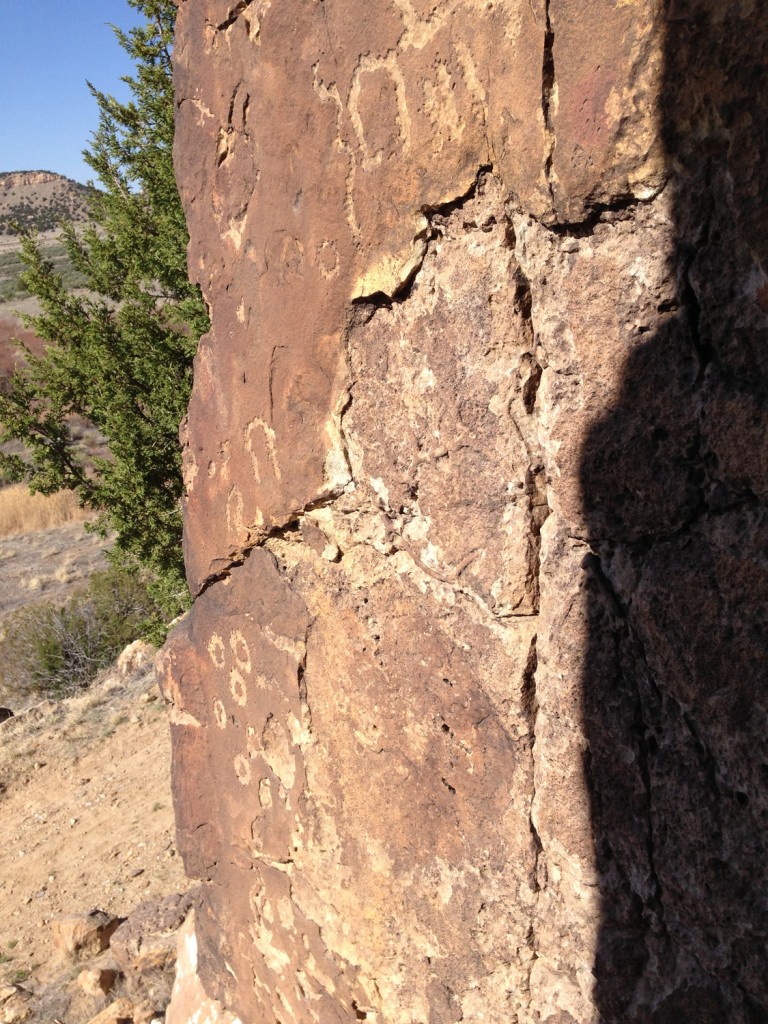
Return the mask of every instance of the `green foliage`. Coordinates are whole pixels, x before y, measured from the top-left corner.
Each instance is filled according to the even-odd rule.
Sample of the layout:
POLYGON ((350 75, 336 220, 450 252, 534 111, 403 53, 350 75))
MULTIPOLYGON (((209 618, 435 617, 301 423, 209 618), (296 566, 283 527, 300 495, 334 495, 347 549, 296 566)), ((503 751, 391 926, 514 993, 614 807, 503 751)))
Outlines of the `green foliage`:
MULTIPOLYGON (((0 253, 0 302, 10 302, 25 298, 30 294, 21 279, 25 266, 19 253, 11 251, 6 253, 0 253)), ((87 283, 85 276, 72 265, 65 247, 61 244, 54 244, 40 247, 43 256, 52 263, 54 271, 60 275, 65 289, 70 290, 86 287, 87 283)))
POLYGON ((19 609, 5 620, 3 638, 0 644, 0 660, 3 687, 22 700, 32 695, 58 699, 68 696, 91 683, 100 670, 108 666, 126 645, 141 635, 152 635, 163 621, 161 611, 149 593, 146 581, 141 574, 113 565, 107 570, 97 573, 62 606, 44 602, 19 609))
POLYGON ((116 35, 135 63, 136 75, 126 79, 133 98, 123 104, 91 87, 100 111, 99 125, 86 158, 102 186, 89 199, 93 224, 83 231, 65 225, 61 238, 69 260, 85 280, 91 295, 72 295, 32 235, 22 240, 23 284, 39 301, 42 313, 24 320, 48 346, 43 356, 29 355, 14 375, 9 392, 0 397, 0 441, 23 441, 26 455, 0 455, 0 469, 8 479, 26 480, 32 489, 48 493, 64 487, 75 489, 84 505, 99 512, 98 529, 117 532, 115 559, 148 570, 167 619, 177 615, 189 602, 182 569, 180 497, 182 491, 178 429, 190 393, 192 359, 199 336, 209 327, 199 291, 188 281, 186 263, 187 230, 174 179, 172 162, 173 104, 170 53, 175 15, 173 0, 127 0, 148 19, 146 25, 116 35), (75 447, 68 423, 73 414, 94 423, 107 440, 110 456, 89 467, 75 447))

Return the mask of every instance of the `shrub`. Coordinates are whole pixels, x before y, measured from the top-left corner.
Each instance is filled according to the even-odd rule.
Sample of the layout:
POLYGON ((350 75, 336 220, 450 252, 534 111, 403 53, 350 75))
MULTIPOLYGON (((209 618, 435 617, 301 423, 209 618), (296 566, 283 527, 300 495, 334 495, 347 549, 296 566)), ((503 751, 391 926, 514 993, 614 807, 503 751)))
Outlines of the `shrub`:
POLYGON ((88 204, 92 223, 82 230, 66 224, 60 240, 69 263, 87 284, 87 294, 73 294, 42 244, 30 234, 23 237, 20 258, 26 268, 20 281, 38 301, 41 312, 23 320, 45 344, 42 354, 28 353, 10 379, 6 393, 0 393, 0 468, 9 480, 26 481, 33 490, 48 494, 65 487, 75 491, 82 505, 98 513, 97 529, 116 535, 113 559, 149 572, 157 601, 163 603, 167 622, 189 605, 181 548, 182 523, 180 501, 183 489, 178 428, 186 409, 192 381, 192 362, 199 336, 209 328, 207 314, 198 288, 188 281, 186 258, 188 233, 174 178, 172 155, 174 115, 171 51, 176 11, 174 0, 127 0, 147 21, 126 33, 116 29, 117 38, 134 63, 136 74, 125 79, 132 97, 125 103, 92 89, 99 111, 99 124, 85 157, 102 187, 89 193, 88 204), (75 416, 96 426, 109 446, 109 457, 89 460, 77 448, 69 428, 75 416), (21 443, 22 451, 2 450, 4 441, 21 443))
POLYGON ((90 684, 100 671, 112 663, 123 648, 141 635, 150 635, 162 626, 163 617, 148 592, 146 583, 141 575, 113 565, 105 571, 94 574, 87 585, 78 589, 66 603, 60 606, 47 602, 25 607, 10 615, 5 621, 4 635, 0 645, 1 680, 4 688, 20 700, 35 696, 58 699, 69 696, 90 684))

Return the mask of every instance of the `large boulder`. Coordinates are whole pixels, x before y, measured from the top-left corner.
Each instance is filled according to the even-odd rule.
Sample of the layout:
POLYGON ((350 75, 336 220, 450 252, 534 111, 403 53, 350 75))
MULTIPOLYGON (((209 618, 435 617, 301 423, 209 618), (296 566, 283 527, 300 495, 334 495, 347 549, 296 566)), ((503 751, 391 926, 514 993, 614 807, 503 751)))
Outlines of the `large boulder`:
POLYGON ((147 901, 137 906, 111 936, 110 951, 125 980, 125 993, 136 1006, 140 1006, 148 1019, 162 1016, 169 1002, 175 978, 178 938, 179 931, 194 903, 195 893, 191 892, 186 894, 171 894, 158 901, 147 901))
POLYGON ((575 1024, 750 1023, 767 1018, 768 621, 766 408, 768 404, 768 122, 768 23, 757 5, 698 0, 596 0, 579 6, 560 0, 388 0, 375 6, 354 0, 183 0, 176 33, 177 174, 191 232, 190 267, 211 309, 211 331, 200 343, 184 440, 186 565, 196 603, 160 656, 171 711, 179 843, 189 873, 203 881, 193 940, 204 997, 245 1021, 575 1024))
POLYGON ((85 913, 72 913, 59 916, 52 921, 51 930, 54 947, 63 954, 76 958, 82 958, 96 955, 109 947, 111 938, 124 919, 99 909, 95 908, 85 913))

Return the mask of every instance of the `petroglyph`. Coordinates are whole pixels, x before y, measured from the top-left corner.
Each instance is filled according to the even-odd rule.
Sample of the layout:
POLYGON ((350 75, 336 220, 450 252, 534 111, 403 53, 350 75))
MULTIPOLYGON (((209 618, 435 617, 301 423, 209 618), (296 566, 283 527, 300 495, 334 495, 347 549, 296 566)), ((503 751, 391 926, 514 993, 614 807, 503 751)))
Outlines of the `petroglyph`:
POLYGON ((418 49, 423 49, 443 27, 459 5, 460 0, 436 4, 432 13, 426 18, 421 17, 414 8, 410 0, 394 0, 396 6, 402 16, 405 28, 398 45, 401 52, 409 48, 418 49))
POLYGON ((215 115, 201 100, 194 98, 189 101, 194 108, 198 112, 197 123, 198 127, 205 127, 205 119, 210 119, 215 120, 215 115))
POLYGON ((246 786, 250 784, 252 776, 251 767, 249 760, 242 753, 235 756, 233 763, 235 773, 241 785, 246 786))
POLYGON ((255 443, 254 436, 254 431, 259 430, 262 436, 264 449, 276 479, 280 480, 282 475, 277 456, 275 441, 275 431, 263 419, 255 418, 247 424, 245 431, 245 450, 251 459, 253 471, 256 482, 260 483, 262 479, 259 458, 254 448, 255 443))
POLYGON ((439 149, 452 144, 460 139, 464 129, 455 100, 453 78, 445 64, 441 63, 437 68, 435 81, 425 80, 423 84, 424 98, 424 109, 435 129, 435 134, 439 139, 439 149))
MULTIPOLYGON (((223 481, 229 478, 229 440, 219 442, 218 449, 218 462, 214 459, 209 459, 206 471, 210 481, 219 472, 223 481)), ((193 481, 198 474, 198 469, 196 465, 193 481)), ((187 486, 187 493, 191 488, 191 486, 187 486)), ((194 461, 194 457, 186 457, 188 458, 194 461)))
MULTIPOLYGON (((197 605, 179 641, 175 670, 205 728, 179 730, 175 743, 180 830, 190 862, 204 877, 199 930, 211 980, 245 1019, 327 1024, 332 1020, 597 1019, 601 979, 590 972, 596 929, 594 857, 611 856, 606 906, 619 908, 604 937, 605 967, 647 923, 651 940, 614 980, 636 1012, 684 1013, 670 974, 655 985, 667 937, 653 931, 664 908, 651 882, 664 844, 649 852, 649 788, 674 791, 662 702, 650 689, 647 666, 602 698, 635 658, 645 632, 655 641, 652 550, 644 544, 583 558, 585 542, 611 534, 612 501, 634 501, 634 475, 592 482, 600 508, 582 513, 581 450, 600 468, 614 448, 625 454, 622 365, 647 342, 672 342, 670 381, 683 351, 680 385, 663 398, 667 362, 641 363, 629 402, 658 393, 669 436, 650 439, 661 458, 676 441, 677 407, 692 401, 692 438, 682 437, 683 459, 721 428, 701 406, 717 385, 719 366, 688 345, 696 316, 668 316, 681 277, 663 264, 673 226, 669 213, 641 202, 660 120, 646 63, 670 64, 647 40, 645 25, 664 25, 663 4, 549 5, 543 0, 403 0, 358 7, 334 0, 273 2, 219 3, 180 3, 175 61, 181 105, 176 160, 192 237, 191 266, 210 304, 212 328, 197 362, 189 435, 195 493, 187 505, 185 551, 197 605), (588 793, 570 780, 587 766, 599 784, 602 755, 609 775, 596 788, 608 826, 632 818, 620 841, 590 842, 588 793), (669 285, 648 285, 629 268, 635 299, 612 287, 628 265, 627 253, 669 285), (578 726, 582 681, 590 683, 590 716, 610 715, 594 738, 578 726), (216 58, 201 52, 205 18, 224 25, 216 58), (631 587, 643 580, 629 621, 608 586, 631 587), (233 439, 229 469, 216 450, 221 437, 233 439), (591 427, 607 413, 608 448, 591 427), (638 805, 622 818, 622 785, 638 805), (238 131, 247 92, 249 139, 238 131), (215 115, 190 105, 191 95, 207 102, 215 115), (556 500, 543 527, 548 487, 556 500), (351 297, 373 300, 349 311, 351 297)), ((738 213, 725 166, 702 208, 713 219, 681 239, 695 253, 738 213)), ((734 169, 761 165, 735 149, 740 133, 685 74, 681 106, 712 113, 712 153, 731 137, 734 169)), ((684 949, 678 972, 692 999, 708 1005, 710 980, 684 949)), ((751 267, 746 255, 726 284, 739 316, 750 317, 737 276, 751 267)), ((663 584, 669 525, 641 521, 639 537, 664 529, 663 584)), ((687 733, 681 750, 687 770, 696 759, 687 733)), ((693 514, 701 510, 699 476, 691 484, 693 514)), ((696 299, 705 274, 704 256, 696 260, 696 299)), ((734 32, 712 41, 719 58, 734 32)), ((715 449, 709 470, 726 473, 715 449)))
POLYGON ((336 137, 332 146, 348 161, 348 168, 345 181, 345 209, 346 217, 353 239, 358 240, 361 234, 361 230, 356 217, 354 205, 354 189, 357 167, 357 163, 352 148, 345 137, 344 125, 345 119, 345 109, 336 84, 326 85, 318 76, 318 63, 312 66, 313 76, 313 88, 322 103, 332 103, 336 110, 336 137))
POLYGON ((218 462, 212 458, 208 461, 207 472, 208 479, 211 479, 219 472, 224 479, 229 475, 230 445, 229 439, 219 444, 217 453, 219 458, 218 462))
POLYGON ((284 282, 289 276, 301 276, 304 260, 304 248, 301 242, 296 238, 287 234, 282 243, 280 256, 281 258, 281 267, 280 280, 284 282))
POLYGON ((249 646, 243 634, 240 630, 233 630, 230 635, 229 642, 231 652, 239 669, 248 674, 252 672, 252 660, 249 646))
POLYGON ((264 637, 277 649, 292 656, 298 663, 302 662, 306 651, 306 644, 302 641, 297 641, 289 637, 277 633, 269 626, 264 626, 263 631, 264 637))
POLYGON ((246 727, 246 748, 249 756, 252 757, 260 752, 260 742, 256 730, 251 724, 246 727))
POLYGON ((453 49, 463 73, 465 84, 470 94, 478 99, 482 105, 484 113, 483 120, 485 121, 486 90, 480 78, 476 62, 465 40, 456 38, 453 43, 453 49))
POLYGON ((230 673, 229 682, 230 691, 234 700, 239 706, 244 707, 247 703, 247 688, 245 680, 241 673, 236 669, 232 669, 230 673))
POLYGON ((226 519, 228 532, 239 538, 244 534, 246 530, 244 518, 244 503, 242 493, 236 484, 231 488, 227 498, 226 511, 226 519))
POLYGON ((291 743, 283 725, 270 715, 263 730, 261 740, 263 754, 271 769, 286 791, 290 791, 294 784, 296 776, 296 761, 291 752, 291 743))
POLYGON ((327 280, 331 280, 339 275, 340 261, 338 247, 335 241, 326 239, 317 246, 315 260, 317 266, 323 276, 327 280))
MULTIPOLYGON (((245 676, 252 673, 253 665, 250 647, 241 630, 235 629, 230 632, 229 647, 235 666, 230 668, 228 683, 231 695, 237 706, 244 707, 248 700, 248 689, 245 676)), ((217 633, 213 633, 208 642, 207 649, 212 663, 219 672, 227 669, 227 653, 224 639, 217 633)), ((219 728, 225 728, 227 724, 227 714, 222 700, 217 697, 213 703, 214 718, 219 728)), ((257 676, 256 682, 261 689, 266 683, 262 676, 257 676)))
POLYGON ((214 632, 210 639, 207 647, 209 655, 215 667, 220 670, 225 669, 225 648, 223 638, 214 632))
POLYGON ((199 471, 199 466, 197 461, 192 453, 186 452, 183 461, 183 482, 187 494, 191 494, 194 489, 195 484, 199 471))
POLYGON ((220 698, 216 698, 213 703, 214 718, 218 727, 223 730, 227 727, 227 716, 225 708, 220 698))
MULTIPOLYGON (((411 122, 406 100, 406 84, 395 51, 391 51, 383 58, 366 55, 360 58, 353 74, 348 103, 349 114, 361 154, 361 167, 366 172, 381 164, 384 153, 383 149, 369 143, 368 135, 374 128, 374 124, 364 125, 361 110, 364 94, 363 85, 365 77, 384 72, 391 79, 396 107, 396 114, 393 125, 386 126, 395 131, 402 156, 408 155, 411 144, 411 122)), ((377 103, 380 107, 381 99, 379 95, 377 103)))
POLYGON ((228 222, 228 228, 221 236, 223 241, 230 242, 237 251, 241 250, 243 236, 248 216, 247 209, 241 216, 232 218, 228 222))
POLYGON ((264 249, 264 262, 265 272, 276 270, 276 276, 279 283, 284 283, 293 277, 301 277, 303 273, 304 255, 304 247, 300 240, 284 229, 280 229, 272 234, 264 249))
POLYGON ((267 779, 262 779, 259 784, 258 793, 259 802, 263 810, 267 810, 271 808, 273 803, 272 794, 272 787, 271 782, 267 779))

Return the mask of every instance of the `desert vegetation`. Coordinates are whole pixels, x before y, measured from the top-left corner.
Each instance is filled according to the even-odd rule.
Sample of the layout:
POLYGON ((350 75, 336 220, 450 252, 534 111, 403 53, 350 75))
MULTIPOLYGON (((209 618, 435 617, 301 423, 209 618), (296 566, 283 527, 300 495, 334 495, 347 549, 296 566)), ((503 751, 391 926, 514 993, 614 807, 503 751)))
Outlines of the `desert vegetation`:
POLYGON ((0 773, 7 869, 0 881, 4 910, 0 939, 0 1018, 32 1022, 101 1020, 107 1003, 124 1008, 119 1019, 162 1018, 172 983, 175 939, 169 936, 166 977, 155 964, 140 985, 132 961, 106 972, 89 971, 90 961, 56 945, 56 917, 100 903, 121 917, 186 885, 176 856, 168 778, 168 734, 152 667, 154 648, 136 638, 162 639, 168 623, 190 600, 182 570, 178 426, 190 392, 192 356, 207 320, 199 294, 186 280, 186 229, 172 171, 173 105, 169 55, 176 8, 169 0, 127 0, 146 17, 146 26, 118 36, 136 63, 131 99, 125 105, 93 89, 101 113, 88 159, 102 190, 82 193, 90 223, 83 230, 79 210, 52 201, 26 202, 22 186, 55 187, 47 175, 0 175, 0 236, 20 225, 20 239, 0 238, 0 300, 29 313, 22 324, 0 320, 0 543, 5 580, 0 596, 0 701, 16 713, 3 721, 0 773), (69 221, 55 242, 40 233, 63 217, 69 221), (102 987, 90 991, 82 978, 96 973, 102 987), (114 543, 107 569, 103 552, 114 543))
MULTIPOLYGON (((11 303, 28 297, 30 293, 23 279, 25 267, 18 249, 9 249, 0 253, 0 303, 11 303)), ((41 250, 61 279, 66 290, 72 290, 84 287, 87 283, 86 276, 75 268, 64 245, 59 242, 41 244, 41 250)))
POLYGON ((96 512, 98 530, 115 533, 114 562, 144 576, 167 622, 189 604, 181 553, 181 457, 177 431, 191 391, 192 358, 208 320, 198 289, 188 281, 186 262, 187 228, 175 184, 172 160, 174 109, 170 54, 176 10, 173 0, 128 0, 147 20, 145 26, 115 34, 136 65, 135 77, 126 78, 132 98, 124 104, 92 88, 99 110, 99 124, 86 158, 101 186, 87 196, 91 223, 84 229, 68 223, 59 239, 67 261, 88 291, 75 293, 58 260, 29 232, 21 238, 22 286, 39 301, 40 314, 25 317, 25 326, 43 341, 42 352, 29 352, 12 374, 6 393, 0 395, 0 469, 7 480, 27 482, 33 491, 50 494, 66 487, 75 492, 81 505, 96 512), (90 460, 78 449, 71 426, 77 421, 91 423, 107 441, 109 456, 90 460))
POLYGON ((89 685, 101 671, 113 662, 122 649, 142 633, 155 627, 160 611, 148 592, 146 578, 117 565, 96 573, 62 605, 46 601, 24 607, 6 617, 0 642, 0 686, 17 704, 28 704, 31 697, 63 698, 89 685))
POLYGON ((27 486, 19 483, 10 485, 0 489, 0 537, 4 537, 53 528, 71 522, 81 520, 93 515, 81 507, 77 496, 72 490, 62 490, 49 495, 31 492, 27 486))
POLYGON ((9 381, 19 363, 23 360, 25 351, 30 351, 35 354, 40 354, 43 349, 43 342, 31 331, 25 328, 15 320, 9 319, 0 319, 0 391, 8 390, 9 381))

